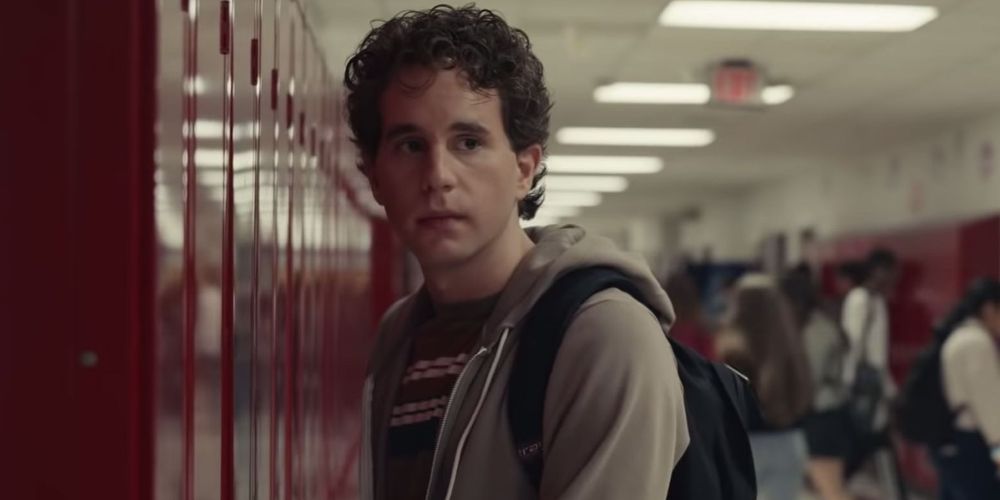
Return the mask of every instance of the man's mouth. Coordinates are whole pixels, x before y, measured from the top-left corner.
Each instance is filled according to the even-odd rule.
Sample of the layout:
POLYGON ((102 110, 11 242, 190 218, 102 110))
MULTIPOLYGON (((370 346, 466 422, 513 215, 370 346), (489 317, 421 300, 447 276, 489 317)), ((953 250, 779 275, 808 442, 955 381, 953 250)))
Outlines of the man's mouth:
POLYGON ((418 225, 425 227, 443 227, 464 220, 465 216, 457 212, 443 211, 441 212, 435 212, 424 215, 418 218, 417 221, 418 225))

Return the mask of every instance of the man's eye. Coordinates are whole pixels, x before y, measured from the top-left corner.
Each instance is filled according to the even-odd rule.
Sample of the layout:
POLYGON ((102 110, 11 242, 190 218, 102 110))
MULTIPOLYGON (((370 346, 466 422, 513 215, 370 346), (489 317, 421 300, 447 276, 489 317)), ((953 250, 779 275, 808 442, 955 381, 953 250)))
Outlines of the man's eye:
POLYGON ((472 137, 468 137, 462 138, 458 141, 459 149, 464 150, 474 150, 481 146, 481 142, 479 139, 472 137))
POLYGON ((397 149, 405 153, 413 153, 418 152, 422 149, 422 145, 420 141, 416 140, 406 140, 401 142, 397 144, 397 149))

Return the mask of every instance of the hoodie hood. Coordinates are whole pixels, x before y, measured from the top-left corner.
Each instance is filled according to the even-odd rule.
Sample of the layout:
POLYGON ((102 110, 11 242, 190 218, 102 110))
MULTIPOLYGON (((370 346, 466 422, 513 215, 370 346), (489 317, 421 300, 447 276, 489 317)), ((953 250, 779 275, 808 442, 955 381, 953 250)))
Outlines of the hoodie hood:
POLYGON ((548 288, 563 275, 580 268, 602 266, 614 268, 630 278, 641 290, 644 302, 650 307, 666 333, 675 320, 675 314, 670 300, 645 261, 641 256, 618 249, 609 238, 587 234, 583 228, 571 225, 553 226, 527 228, 526 232, 535 245, 521 261, 505 287, 486 326, 485 332, 490 335, 504 328, 513 328, 518 325, 548 288))
MULTIPOLYGON (((608 238, 587 234, 583 228, 573 225, 549 225, 551 226, 525 228, 526 232, 535 245, 521 260, 502 291, 494 310, 484 325, 481 345, 490 345, 495 342, 503 329, 516 329, 548 288, 563 275, 581 268, 599 266, 611 267, 621 272, 635 283, 643 295, 643 302, 649 306, 666 333, 675 321, 674 309, 667 295, 642 257, 620 249, 608 238)), ((384 332, 376 341, 375 353, 390 351, 405 344, 403 337, 410 331, 405 326, 416 324, 432 314, 432 302, 425 287, 421 287, 417 292, 397 302, 385 315, 380 330, 384 332)), ((385 356, 374 356, 370 371, 378 371, 385 356)))

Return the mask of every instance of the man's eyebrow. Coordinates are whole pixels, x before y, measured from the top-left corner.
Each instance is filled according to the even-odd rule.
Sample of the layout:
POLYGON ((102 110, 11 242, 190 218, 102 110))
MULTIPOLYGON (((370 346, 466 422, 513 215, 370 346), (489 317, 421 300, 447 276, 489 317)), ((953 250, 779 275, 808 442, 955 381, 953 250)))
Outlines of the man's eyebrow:
MULTIPOLYGON (((452 124, 449 128, 453 131, 470 133, 482 135, 490 135, 489 129, 477 122, 464 121, 460 121, 452 124)), ((413 124, 409 123, 394 125, 387 129, 383 137, 383 141, 390 141, 400 136, 420 131, 420 128, 413 124)))
POLYGON ((455 122, 450 127, 451 130, 461 132, 465 132, 483 135, 489 135, 489 130, 484 126, 476 122, 455 122))

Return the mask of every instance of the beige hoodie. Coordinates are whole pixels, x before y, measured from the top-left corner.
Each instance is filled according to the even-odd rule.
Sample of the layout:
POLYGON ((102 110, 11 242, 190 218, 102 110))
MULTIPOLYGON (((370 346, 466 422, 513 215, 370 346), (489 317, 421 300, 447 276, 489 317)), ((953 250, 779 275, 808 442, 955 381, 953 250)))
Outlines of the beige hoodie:
MULTIPOLYGON (((653 312, 622 291, 612 289, 600 292, 583 304, 568 329, 556 359, 547 390, 543 422, 544 471, 541 486, 541 499, 665 499, 672 471, 689 443, 682 391, 675 360, 665 333, 675 317, 669 300, 641 258, 618 251, 608 239, 586 235, 583 229, 571 225, 527 230, 536 246, 525 256, 509 280, 483 330, 477 347, 457 380, 443 418, 427 495, 427 499, 538 499, 516 456, 506 414, 507 382, 518 341, 521 321, 538 299, 558 277, 577 268, 601 265, 615 267, 637 282, 653 312)), ((396 303, 382 320, 364 391, 364 438, 360 468, 362 499, 385 499, 385 469, 388 419, 400 378, 405 368, 412 330, 430 314, 430 299, 423 290, 396 303)))

